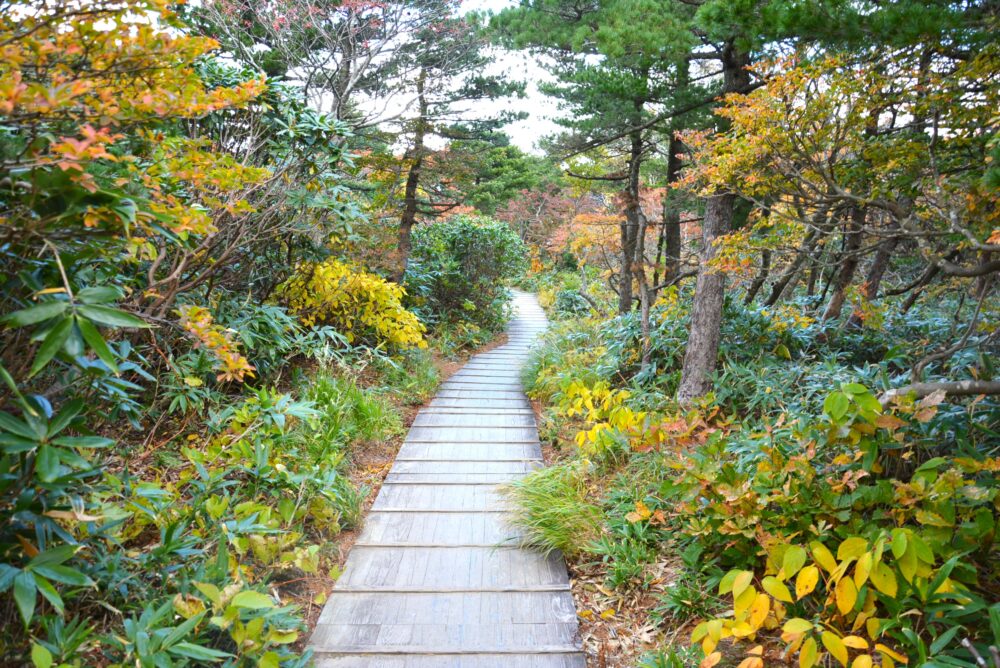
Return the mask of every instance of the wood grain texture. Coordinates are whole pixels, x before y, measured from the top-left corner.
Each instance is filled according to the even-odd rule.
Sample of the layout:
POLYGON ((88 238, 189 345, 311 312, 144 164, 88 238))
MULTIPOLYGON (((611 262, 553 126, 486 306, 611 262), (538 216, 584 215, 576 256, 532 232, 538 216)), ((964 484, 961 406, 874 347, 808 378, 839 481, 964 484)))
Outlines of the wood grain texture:
POLYGON ((519 371, 536 336, 546 327, 545 317, 532 295, 515 293, 516 318, 508 326, 508 344, 473 357, 466 366, 443 383, 438 394, 417 416, 376 499, 310 640, 318 668, 585 668, 576 615, 564 563, 558 554, 544 556, 519 546, 520 532, 509 524, 510 504, 498 488, 541 465, 541 454, 533 411, 522 390, 519 371))

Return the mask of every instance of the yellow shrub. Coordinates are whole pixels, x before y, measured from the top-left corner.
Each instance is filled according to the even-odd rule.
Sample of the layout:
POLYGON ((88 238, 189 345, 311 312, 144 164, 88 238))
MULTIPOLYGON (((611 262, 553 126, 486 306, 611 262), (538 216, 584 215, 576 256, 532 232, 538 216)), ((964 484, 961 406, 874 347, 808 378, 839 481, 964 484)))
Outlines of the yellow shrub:
POLYGON ((303 263, 298 266, 295 274, 279 287, 278 293, 287 306, 307 326, 319 324, 334 326, 351 341, 365 340, 402 349, 427 346, 422 336, 425 329, 414 314, 403 307, 401 300, 404 295, 403 288, 376 275, 353 267, 334 258, 320 263, 303 263))

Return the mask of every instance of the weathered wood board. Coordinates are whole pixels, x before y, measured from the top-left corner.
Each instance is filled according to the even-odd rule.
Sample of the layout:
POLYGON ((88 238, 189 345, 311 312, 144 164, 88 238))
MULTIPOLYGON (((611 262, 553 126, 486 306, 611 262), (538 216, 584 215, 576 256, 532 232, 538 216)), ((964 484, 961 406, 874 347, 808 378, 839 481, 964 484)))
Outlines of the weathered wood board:
POLYGON ((416 419, 372 507, 335 589, 327 602, 310 641, 318 668, 577 668, 586 666, 564 563, 559 555, 545 556, 519 546, 519 532, 508 523, 510 506, 497 488, 541 466, 541 454, 533 412, 522 390, 519 371, 535 338, 546 326, 545 316, 532 295, 515 292, 516 316, 508 328, 508 344, 473 357, 468 364, 441 385, 440 391, 416 419))

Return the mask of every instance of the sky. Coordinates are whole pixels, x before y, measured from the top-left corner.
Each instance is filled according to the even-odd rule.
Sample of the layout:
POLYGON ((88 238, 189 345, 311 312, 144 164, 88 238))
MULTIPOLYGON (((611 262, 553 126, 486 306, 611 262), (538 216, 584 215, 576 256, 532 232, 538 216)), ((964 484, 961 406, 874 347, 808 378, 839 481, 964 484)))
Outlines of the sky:
MULTIPOLYGON (((537 141, 546 135, 559 131, 560 127, 552 120, 560 114, 556 101, 539 92, 537 87, 538 81, 544 81, 550 77, 529 54, 498 50, 496 63, 490 74, 507 73, 512 79, 527 82, 526 98, 498 100, 483 105, 484 113, 507 109, 511 107, 528 112, 529 116, 525 120, 510 124, 505 129, 514 144, 526 152, 541 153, 537 148, 537 141)), ((462 9, 466 11, 487 11, 495 13, 506 7, 516 5, 515 0, 463 0, 462 9)))

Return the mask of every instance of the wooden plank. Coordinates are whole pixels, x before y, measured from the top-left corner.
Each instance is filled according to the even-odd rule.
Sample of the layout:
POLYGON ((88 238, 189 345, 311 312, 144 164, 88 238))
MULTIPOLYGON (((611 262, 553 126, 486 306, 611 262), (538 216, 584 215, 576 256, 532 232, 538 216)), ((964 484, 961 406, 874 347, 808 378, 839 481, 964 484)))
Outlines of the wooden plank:
POLYGON ((509 502, 501 491, 502 485, 525 475, 540 465, 541 454, 533 412, 521 388, 519 371, 537 334, 545 329, 544 315, 531 295, 516 293, 515 304, 519 314, 509 327, 509 343, 479 356, 445 382, 427 409, 419 412, 375 501, 335 589, 328 600, 309 644, 320 668, 384 667, 415 668, 586 668, 565 566, 559 554, 543 555, 520 547, 521 531, 510 526, 509 502))
POLYGON ((488 624, 492 622, 509 622, 517 624, 572 623, 577 618, 571 593, 567 591, 517 592, 410 593, 368 592, 339 592, 335 590, 330 597, 330 604, 325 607, 317 624, 332 624, 341 619, 349 619, 356 624, 400 625, 405 624, 419 625, 428 623, 447 624, 488 624))
POLYGON ((370 588, 425 587, 429 588, 442 587, 480 588, 564 584, 567 580, 566 568, 558 555, 545 556, 528 550, 499 547, 387 547, 383 548, 358 546, 353 549, 338 584, 370 588))
POLYGON ((470 513, 464 512, 415 514, 372 511, 366 518, 358 543, 390 543, 435 544, 445 546, 471 543, 500 544, 518 540, 521 535, 520 531, 509 526, 506 515, 502 513, 470 513))
POLYGON ((315 668, 586 668, 585 656, 581 653, 564 653, 552 654, 532 653, 512 654, 446 654, 424 655, 343 655, 335 656, 321 652, 315 656, 315 668))
POLYGON ((412 426, 417 427, 431 427, 435 426, 458 427, 521 427, 534 428, 535 423, 534 414, 527 412, 515 414, 490 414, 486 413, 460 414, 442 414, 422 411, 414 419, 412 426))

